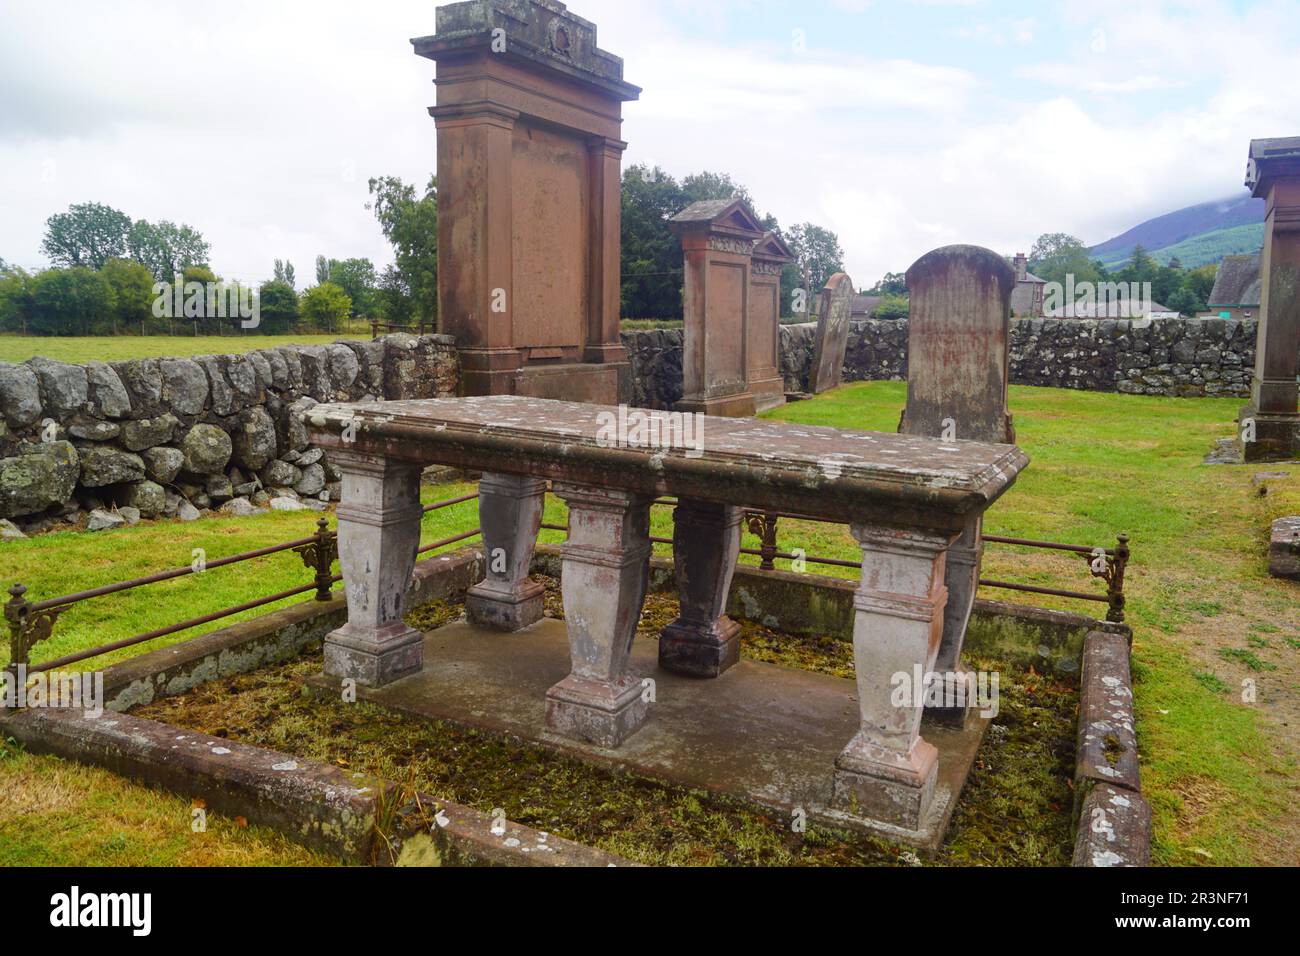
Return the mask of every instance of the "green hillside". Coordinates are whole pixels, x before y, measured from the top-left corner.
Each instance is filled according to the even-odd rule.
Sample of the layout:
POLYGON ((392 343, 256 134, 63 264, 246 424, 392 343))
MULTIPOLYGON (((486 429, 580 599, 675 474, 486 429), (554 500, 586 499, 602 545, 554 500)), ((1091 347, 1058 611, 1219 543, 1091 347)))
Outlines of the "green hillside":
MULTIPOLYGON (((1151 252, 1152 257, 1162 265, 1166 265, 1174 258, 1178 258, 1184 268, 1195 268, 1202 265, 1219 263, 1225 255, 1254 253, 1259 251, 1263 243, 1264 227, 1261 222, 1213 230, 1151 252)), ((1129 252, 1125 250, 1096 256, 1108 269, 1124 264, 1129 259, 1129 252)))

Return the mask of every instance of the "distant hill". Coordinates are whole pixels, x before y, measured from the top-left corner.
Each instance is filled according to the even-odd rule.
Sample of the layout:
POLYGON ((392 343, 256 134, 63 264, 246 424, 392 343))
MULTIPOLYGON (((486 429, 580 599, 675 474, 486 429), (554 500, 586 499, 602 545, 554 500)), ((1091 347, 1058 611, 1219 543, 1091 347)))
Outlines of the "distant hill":
POLYGON ((1237 197, 1195 205, 1148 220, 1117 236, 1091 248, 1090 253, 1109 267, 1121 265, 1128 260, 1137 245, 1141 245, 1162 264, 1177 256, 1185 268, 1219 262, 1224 255, 1257 252, 1263 241, 1264 201, 1243 194, 1237 197))

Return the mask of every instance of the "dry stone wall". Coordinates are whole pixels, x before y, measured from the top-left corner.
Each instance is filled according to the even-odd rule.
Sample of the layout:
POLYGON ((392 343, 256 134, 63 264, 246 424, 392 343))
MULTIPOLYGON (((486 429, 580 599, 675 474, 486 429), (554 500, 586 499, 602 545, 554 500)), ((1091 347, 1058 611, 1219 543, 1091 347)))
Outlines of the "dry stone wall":
POLYGON ((303 415, 319 402, 454 396, 460 372, 454 341, 448 336, 394 334, 375 340, 278 347, 245 354, 151 359, 72 365, 38 357, 20 365, 0 363, 0 519, 13 519, 8 531, 30 533, 84 522, 93 530, 147 518, 170 516, 193 519, 208 509, 247 515, 259 509, 319 507, 339 496, 339 476, 319 449, 309 445, 303 415))
MULTIPOLYGON (((1216 319, 1158 319, 1148 323, 1119 320, 1088 321, 1041 319, 1012 320, 1010 333, 1011 383, 1113 392, 1183 397, 1248 396, 1255 357, 1256 322, 1216 319)), ((670 408, 681 395, 682 332, 676 330, 651 330, 623 333, 632 364, 635 403, 646 407, 670 408)), ((907 379, 908 321, 862 320, 851 323, 843 373, 845 381, 907 379)), ((788 391, 807 392, 815 348, 816 324, 782 325, 780 347, 781 370, 788 391)))

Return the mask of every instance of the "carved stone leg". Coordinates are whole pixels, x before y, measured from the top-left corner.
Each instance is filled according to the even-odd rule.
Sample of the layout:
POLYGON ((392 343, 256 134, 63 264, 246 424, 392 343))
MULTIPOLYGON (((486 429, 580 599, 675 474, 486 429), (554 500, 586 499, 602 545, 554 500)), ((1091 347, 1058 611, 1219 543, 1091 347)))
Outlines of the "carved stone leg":
POLYGON ((529 571, 542 516, 546 484, 542 479, 485 473, 479 483, 480 502, 479 511, 487 569, 486 578, 467 592, 466 610, 469 620, 478 626, 509 632, 521 630, 543 617, 543 584, 529 579, 529 571))
POLYGON ((944 580, 946 551, 953 538, 949 536, 856 524, 851 529, 863 552, 862 574, 855 598, 854 651, 861 727, 837 759, 832 804, 839 810, 909 830, 920 829, 933 794, 937 772, 937 750, 918 735, 925 696, 914 688, 918 666, 922 676, 930 670, 938 650, 947 595, 944 580), (906 680, 903 692, 895 690, 906 680))
POLYGON ((553 733, 614 748, 638 729, 645 718, 647 707, 640 678, 628 671, 630 653, 648 581, 648 565, 651 548, 648 535, 650 497, 610 489, 555 483, 553 489, 569 506, 569 536, 562 549, 562 587, 573 672, 547 692, 546 726, 553 733))
POLYGON ((739 625, 725 615, 728 594, 734 573, 740 544, 740 528, 743 512, 741 508, 681 498, 674 512, 674 538, 673 549, 680 608, 679 617, 662 631, 659 646, 659 665, 667 670, 691 676, 718 677, 739 659, 739 625))
POLYGON ((383 686, 422 667, 423 636, 401 620, 418 546, 422 513, 418 494, 421 466, 376 456, 331 451, 331 460, 342 473, 342 499, 337 511, 340 559, 348 608, 348 623, 325 638, 325 673, 369 686, 383 686))
MULTIPOLYGON (((948 550, 946 558, 945 584, 949 593, 944 615, 943 633, 933 669, 937 674, 954 675, 954 687, 964 681, 964 670, 961 663, 962 647, 976 596, 982 556, 982 516, 972 519, 959 538, 948 550)), ((970 709, 971 701, 967 693, 960 703, 933 703, 926 706, 927 715, 953 726, 963 726, 970 709)))

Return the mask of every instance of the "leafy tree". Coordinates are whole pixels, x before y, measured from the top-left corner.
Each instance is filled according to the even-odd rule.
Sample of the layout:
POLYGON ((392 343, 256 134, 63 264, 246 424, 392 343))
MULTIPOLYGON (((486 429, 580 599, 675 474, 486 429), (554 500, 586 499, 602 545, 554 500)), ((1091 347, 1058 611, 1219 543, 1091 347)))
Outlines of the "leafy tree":
POLYGON ((437 280, 438 256, 437 179, 432 176, 422 192, 395 177, 378 177, 369 180, 368 187, 372 200, 367 206, 375 215, 386 238, 394 248, 396 268, 400 274, 413 306, 413 313, 419 320, 434 322, 437 318, 437 280))
POLYGON ((50 216, 46 223, 46 232, 40 249, 57 265, 86 267, 99 270, 109 258, 126 256, 127 247, 126 237, 131 225, 129 217, 112 207, 96 203, 72 204, 68 211, 50 216))
POLYGON ((808 291, 810 296, 817 294, 835 273, 844 271, 843 259, 844 255, 836 234, 825 228, 809 223, 801 223, 790 230, 786 238, 800 272, 809 276, 810 287, 808 291))
POLYGON ((377 316, 394 325, 412 325, 414 317, 414 303, 401 272, 393 265, 388 265, 380 277, 374 298, 374 310, 377 316))
POLYGON ((892 296, 906 296, 907 292, 905 273, 889 272, 873 286, 865 291, 865 295, 892 296))
POLYGON ((303 294, 300 305, 300 315, 310 329, 322 331, 335 331, 340 323, 346 320, 351 313, 352 304, 350 299, 341 287, 329 282, 325 282, 309 289, 303 294))
POLYGON ((630 317, 657 318, 676 318, 682 315, 683 266, 680 242, 668 227, 668 219, 689 204, 685 194, 675 179, 659 168, 636 165, 624 171, 622 182, 621 221, 621 314, 630 317))
POLYGON ((317 255, 315 263, 315 272, 318 285, 328 282, 330 278, 329 273, 329 261, 324 255, 317 255))
POLYGON ((1181 314, 1191 316, 1205 308, 1204 302, 1200 301, 1192 290, 1184 285, 1176 290, 1166 300, 1158 300, 1171 309, 1177 311, 1181 314))
POLYGON ((755 208, 753 198, 745 187, 734 182, 729 174, 706 171, 686 176, 682 181, 681 190, 683 201, 681 208, 698 201, 740 198, 752 213, 755 208))
POLYGON ((1197 298, 1201 304, 1197 312, 1205 309, 1217 277, 1217 264, 1208 264, 1186 272, 1183 283, 1197 298))
POLYGON ((909 300, 906 296, 890 293, 884 295, 881 301, 874 310, 875 318, 891 320, 905 318, 909 315, 909 300))
POLYGON ((139 219, 129 230, 126 241, 131 258, 148 268, 157 281, 171 282, 177 272, 183 272, 189 267, 207 265, 211 249, 199 232, 184 224, 180 225, 164 220, 155 224, 139 219))
POLYGON ((103 276, 83 266, 76 266, 65 269, 56 268, 42 271, 32 281, 30 294, 31 300, 28 328, 31 333, 47 335, 80 335, 101 334, 110 330, 115 300, 112 288, 103 276))
POLYGON ((266 334, 285 334, 291 331, 299 316, 299 301, 295 290, 287 281, 277 278, 263 282, 259 290, 261 317, 261 325, 260 330, 266 334))
POLYGON ((294 267, 291 261, 276 259, 274 262, 274 280, 286 284, 292 289, 296 289, 296 279, 294 267))
POLYGON ((368 314, 371 308, 376 282, 376 275, 373 263, 368 258, 352 258, 345 260, 330 259, 328 263, 328 281, 342 288, 348 295, 352 302, 352 317, 368 314))
POLYGON ((113 320, 125 330, 138 330, 154 323, 153 308, 155 278, 147 268, 135 261, 115 258, 110 260, 98 271, 112 289, 114 297, 113 320))
POLYGON ((31 306, 30 291, 32 277, 24 270, 15 266, 9 266, 0 272, 0 331, 17 332, 25 332, 31 306))
POLYGON ((1083 282, 1097 282, 1103 280, 1104 274, 1089 256, 1086 246, 1078 238, 1062 233, 1043 234, 1033 245, 1029 258, 1030 271, 1046 281, 1067 285, 1067 277, 1072 275, 1076 285, 1083 282))

